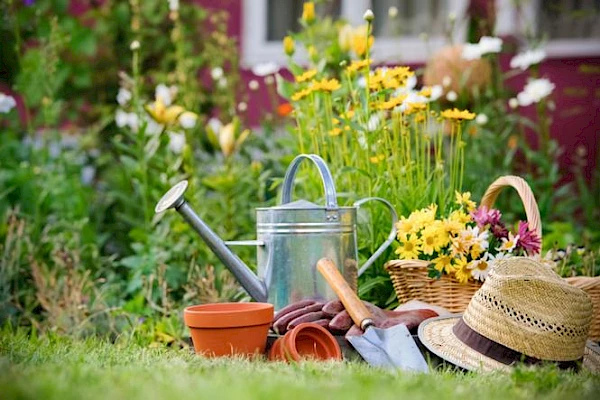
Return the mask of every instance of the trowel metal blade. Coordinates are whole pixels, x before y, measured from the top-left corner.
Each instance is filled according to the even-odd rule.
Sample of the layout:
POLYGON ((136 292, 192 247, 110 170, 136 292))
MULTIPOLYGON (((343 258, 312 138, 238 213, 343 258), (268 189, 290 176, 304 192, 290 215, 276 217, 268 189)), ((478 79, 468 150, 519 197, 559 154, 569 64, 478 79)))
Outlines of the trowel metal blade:
POLYGON ((349 336, 348 339, 353 346, 366 361, 372 365, 387 368, 399 368, 403 370, 421 372, 429 372, 428 365, 420 351, 412 336, 404 324, 400 324, 392 327, 383 329, 374 327, 370 327, 362 336, 349 336))

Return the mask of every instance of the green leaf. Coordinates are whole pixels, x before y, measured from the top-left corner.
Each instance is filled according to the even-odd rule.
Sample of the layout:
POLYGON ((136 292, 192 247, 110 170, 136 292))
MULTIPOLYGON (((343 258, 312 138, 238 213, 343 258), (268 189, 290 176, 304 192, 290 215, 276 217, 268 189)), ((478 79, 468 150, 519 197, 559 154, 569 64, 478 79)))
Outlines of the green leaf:
POLYGON ((276 74, 275 77, 276 77, 277 87, 277 93, 281 96, 289 100, 291 97, 295 92, 295 87, 293 83, 284 79, 280 74, 276 74))

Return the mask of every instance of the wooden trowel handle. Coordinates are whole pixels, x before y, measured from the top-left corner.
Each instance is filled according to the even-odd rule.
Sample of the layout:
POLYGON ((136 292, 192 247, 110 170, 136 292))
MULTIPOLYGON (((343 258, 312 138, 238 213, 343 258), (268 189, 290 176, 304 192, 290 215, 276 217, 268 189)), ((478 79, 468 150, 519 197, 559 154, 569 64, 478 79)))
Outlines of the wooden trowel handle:
POLYGON ((322 275, 337 295, 354 322, 364 330, 370 326, 374 325, 371 314, 366 307, 361 301, 355 292, 354 292, 331 260, 325 258, 318 260, 317 269, 322 275))

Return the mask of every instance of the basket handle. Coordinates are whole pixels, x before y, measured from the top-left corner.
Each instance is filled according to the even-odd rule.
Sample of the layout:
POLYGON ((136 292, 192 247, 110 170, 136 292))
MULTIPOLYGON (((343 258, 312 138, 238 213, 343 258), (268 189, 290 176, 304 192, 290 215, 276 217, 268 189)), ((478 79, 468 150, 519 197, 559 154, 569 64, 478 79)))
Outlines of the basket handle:
POLYGON ((532 191, 530 187, 526 181, 519 176, 506 175, 497 179, 489 186, 484 194, 480 204, 490 209, 493 205, 499 193, 506 187, 513 187, 518 193, 524 206, 530 230, 534 230, 540 239, 542 238, 542 230, 541 219, 538 206, 532 191))

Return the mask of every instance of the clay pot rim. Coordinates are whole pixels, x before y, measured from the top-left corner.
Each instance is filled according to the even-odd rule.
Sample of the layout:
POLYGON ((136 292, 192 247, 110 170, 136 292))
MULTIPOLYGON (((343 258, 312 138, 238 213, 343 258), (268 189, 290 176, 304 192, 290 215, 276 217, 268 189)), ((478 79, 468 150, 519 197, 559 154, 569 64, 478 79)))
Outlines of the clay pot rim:
POLYGON ((322 345, 328 354, 324 358, 319 355, 315 354, 315 359, 324 360, 330 359, 337 360, 342 360, 342 355, 341 350, 334 336, 325 328, 317 324, 308 322, 300 324, 285 335, 283 345, 285 349, 294 360, 298 361, 307 357, 300 354, 295 347, 286 345, 289 343, 294 343, 298 337, 307 336, 322 345))
POLYGON ((245 303, 228 302, 224 303, 211 303, 189 306, 184 309, 184 320, 187 326, 191 328, 230 328, 261 325, 270 324, 274 315, 274 306, 269 303, 245 303))

